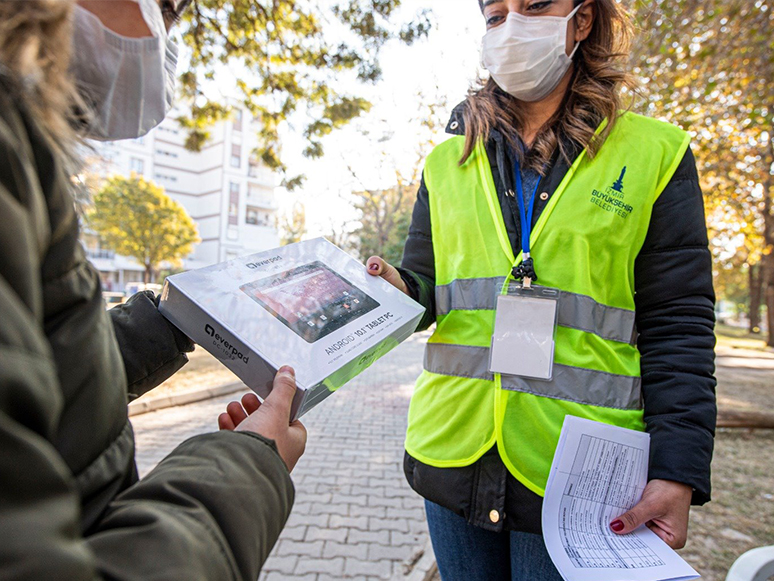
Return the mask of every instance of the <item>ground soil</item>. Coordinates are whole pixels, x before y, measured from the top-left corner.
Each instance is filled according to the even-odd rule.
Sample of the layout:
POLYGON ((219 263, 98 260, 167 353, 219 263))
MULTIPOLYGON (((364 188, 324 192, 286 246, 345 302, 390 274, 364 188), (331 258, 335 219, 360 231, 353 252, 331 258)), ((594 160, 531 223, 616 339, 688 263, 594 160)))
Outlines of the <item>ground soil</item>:
MULTIPOLYGON (((681 553, 703 576, 706 581, 723 581, 731 565, 739 555, 755 547, 774 544, 774 430, 756 430, 718 430, 712 468, 713 500, 705 506, 692 508, 689 543, 681 553)), ((718 404, 720 408, 774 412, 774 352, 766 348, 762 340, 728 328, 720 328, 717 351, 718 404)))

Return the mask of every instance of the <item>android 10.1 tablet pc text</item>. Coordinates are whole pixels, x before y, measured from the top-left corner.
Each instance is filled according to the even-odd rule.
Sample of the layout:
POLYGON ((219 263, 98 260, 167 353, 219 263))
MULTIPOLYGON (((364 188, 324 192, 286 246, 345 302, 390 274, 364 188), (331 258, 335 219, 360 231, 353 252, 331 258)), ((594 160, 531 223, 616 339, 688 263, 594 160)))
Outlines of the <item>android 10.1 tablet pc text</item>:
POLYGON ((298 390, 293 409, 294 417, 301 416, 412 334, 424 312, 423 307, 378 277, 369 276, 362 264, 326 240, 321 238, 291 245, 168 277, 165 283, 159 308, 162 314, 198 344, 216 357, 261 397, 268 396, 276 370, 284 364, 295 368, 298 390))

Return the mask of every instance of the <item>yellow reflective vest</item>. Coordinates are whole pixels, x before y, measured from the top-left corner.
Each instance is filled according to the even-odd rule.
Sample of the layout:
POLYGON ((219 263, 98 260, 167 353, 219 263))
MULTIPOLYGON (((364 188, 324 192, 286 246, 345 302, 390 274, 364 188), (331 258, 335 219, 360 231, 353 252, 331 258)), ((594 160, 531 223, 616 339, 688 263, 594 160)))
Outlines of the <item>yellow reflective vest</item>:
POLYGON ((560 290, 553 379, 544 381, 490 373, 488 369, 496 299, 513 267, 521 262, 521 255, 513 256, 484 145, 480 142, 468 160, 460 166, 465 137, 454 137, 435 148, 427 160, 424 176, 429 196, 436 279, 436 329, 426 347, 424 367, 410 405, 406 449, 411 456, 428 465, 441 468, 471 465, 496 443, 501 458, 513 476, 534 492, 542 496, 564 418, 568 414, 632 429, 644 430, 639 355, 636 345, 634 289, 634 263, 647 235, 653 205, 675 172, 688 147, 689 135, 675 126, 627 112, 621 116, 594 160, 584 152, 579 155, 544 209, 532 233, 530 250, 539 274, 539 284, 560 290))

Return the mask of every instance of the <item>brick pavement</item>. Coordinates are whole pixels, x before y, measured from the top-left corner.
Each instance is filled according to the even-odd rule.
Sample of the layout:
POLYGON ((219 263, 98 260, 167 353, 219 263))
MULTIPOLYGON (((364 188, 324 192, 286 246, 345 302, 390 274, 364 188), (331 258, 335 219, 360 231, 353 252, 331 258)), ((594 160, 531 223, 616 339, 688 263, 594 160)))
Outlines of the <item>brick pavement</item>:
MULTIPOLYGON (((403 574, 404 563, 414 559, 427 542, 427 532, 422 501, 406 484, 402 470, 403 445, 408 404, 414 381, 421 370, 423 347, 428 335, 420 334, 408 340, 304 417, 310 435, 306 452, 293 473, 297 498, 290 519, 263 571, 261 581, 297 580, 324 581, 331 579, 389 579, 403 574)), ((217 416, 237 394, 137 416, 132 419, 136 434, 139 472, 144 475, 179 442, 194 435, 213 430, 217 416)))

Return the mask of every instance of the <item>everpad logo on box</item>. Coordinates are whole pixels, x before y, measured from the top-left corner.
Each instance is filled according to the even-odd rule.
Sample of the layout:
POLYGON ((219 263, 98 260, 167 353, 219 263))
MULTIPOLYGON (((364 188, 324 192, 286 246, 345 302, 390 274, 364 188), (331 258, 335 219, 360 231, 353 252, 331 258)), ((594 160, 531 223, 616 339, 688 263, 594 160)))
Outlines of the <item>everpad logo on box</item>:
POLYGON ((206 323, 205 328, 205 332, 214 339, 213 343, 217 348, 226 353, 231 355, 231 359, 237 359, 241 360, 247 365, 250 356, 245 356, 234 346, 227 341, 221 335, 217 333, 212 325, 206 323))
POLYGON ((266 266, 275 262, 281 261, 283 258, 280 256, 276 256, 262 261, 256 262, 251 262, 246 264, 247 267, 251 269, 258 269, 263 266, 266 266))

